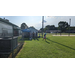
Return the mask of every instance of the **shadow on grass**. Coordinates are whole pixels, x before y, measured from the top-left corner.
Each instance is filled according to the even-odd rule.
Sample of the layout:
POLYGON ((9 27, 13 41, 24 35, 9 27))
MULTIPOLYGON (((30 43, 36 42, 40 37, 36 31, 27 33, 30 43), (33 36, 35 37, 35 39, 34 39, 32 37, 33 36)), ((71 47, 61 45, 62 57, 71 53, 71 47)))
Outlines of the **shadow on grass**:
POLYGON ((46 41, 46 43, 50 44, 50 42, 46 41))
POLYGON ((73 50, 75 50, 74 48, 70 47, 60 43, 54 41, 47 38, 47 40, 52 41, 50 42, 56 43, 65 47, 69 48, 73 50))
POLYGON ((24 38, 24 41, 28 41, 37 40, 39 41, 39 38, 34 38, 31 40, 28 38, 24 38))
POLYGON ((37 38, 33 38, 33 40, 38 40, 39 42, 39 39, 37 38))
POLYGON ((24 41, 33 41, 28 38, 24 38, 24 41))

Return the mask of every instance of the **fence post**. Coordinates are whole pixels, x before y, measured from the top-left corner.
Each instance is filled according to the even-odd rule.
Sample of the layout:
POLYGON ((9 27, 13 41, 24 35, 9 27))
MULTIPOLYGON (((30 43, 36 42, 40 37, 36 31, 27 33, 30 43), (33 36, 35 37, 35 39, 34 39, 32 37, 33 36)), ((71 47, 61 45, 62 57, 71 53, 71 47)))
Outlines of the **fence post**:
POLYGON ((14 28, 14 26, 12 26, 13 31, 12 32, 12 59, 14 56, 14 54, 13 49, 14 51, 13 46, 13 36, 14 32, 13 34, 14 28))

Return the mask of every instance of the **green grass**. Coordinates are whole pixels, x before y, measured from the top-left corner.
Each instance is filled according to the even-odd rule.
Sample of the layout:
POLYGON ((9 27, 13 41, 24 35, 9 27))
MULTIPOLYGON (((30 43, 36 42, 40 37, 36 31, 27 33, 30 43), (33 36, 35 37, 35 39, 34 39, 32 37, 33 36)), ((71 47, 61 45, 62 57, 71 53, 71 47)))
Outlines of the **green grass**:
POLYGON ((47 38, 45 42, 45 40, 41 40, 44 38, 40 38, 37 40, 31 40, 33 41, 27 40, 25 42, 25 44, 22 49, 17 55, 16 58, 75 58, 75 37, 73 36, 52 36, 51 34, 47 34, 47 38))

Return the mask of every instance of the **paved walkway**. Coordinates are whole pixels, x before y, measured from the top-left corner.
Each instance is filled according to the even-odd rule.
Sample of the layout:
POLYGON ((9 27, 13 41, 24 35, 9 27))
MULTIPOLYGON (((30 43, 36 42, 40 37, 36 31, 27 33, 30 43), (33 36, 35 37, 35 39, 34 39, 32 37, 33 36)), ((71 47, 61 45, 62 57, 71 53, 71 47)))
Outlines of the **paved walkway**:
POLYGON ((52 35, 55 36, 75 36, 75 35, 52 35))

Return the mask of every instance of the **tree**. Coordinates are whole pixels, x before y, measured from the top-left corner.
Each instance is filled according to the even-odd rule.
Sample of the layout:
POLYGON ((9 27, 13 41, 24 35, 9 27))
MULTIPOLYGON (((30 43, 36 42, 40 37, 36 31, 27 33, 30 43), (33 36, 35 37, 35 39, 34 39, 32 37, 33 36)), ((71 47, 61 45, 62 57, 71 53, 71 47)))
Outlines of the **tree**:
POLYGON ((54 30, 55 29, 55 25, 50 25, 50 30, 54 30))
POLYGON ((28 27, 26 23, 22 23, 21 25, 21 29, 27 29, 28 27))
POLYGON ((44 28, 47 30, 54 30, 55 29, 55 25, 48 25, 44 28))
POLYGON ((66 32, 64 31, 69 27, 68 22, 62 21, 61 20, 58 24, 58 26, 62 32, 66 32))
POLYGON ((44 29, 44 31, 49 30, 46 26, 44 29))
POLYGON ((42 31, 42 28, 39 29, 42 31))

